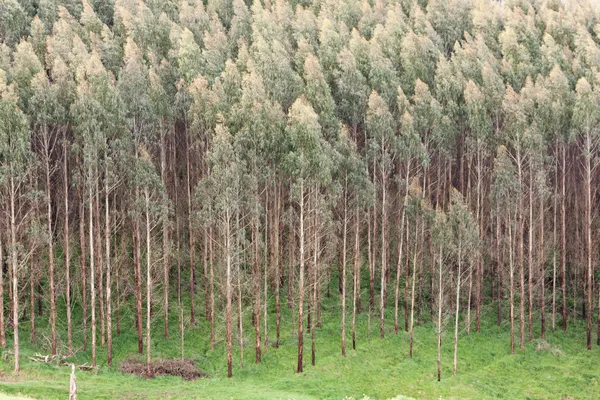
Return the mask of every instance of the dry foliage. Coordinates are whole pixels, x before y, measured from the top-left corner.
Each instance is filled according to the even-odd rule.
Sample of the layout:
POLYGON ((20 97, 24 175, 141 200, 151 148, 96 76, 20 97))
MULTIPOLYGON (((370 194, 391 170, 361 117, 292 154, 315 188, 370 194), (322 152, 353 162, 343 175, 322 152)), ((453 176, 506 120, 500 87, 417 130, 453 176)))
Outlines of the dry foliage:
MULTIPOLYGON (((185 380, 194 380, 209 376, 196 366, 194 361, 189 359, 179 360, 181 359, 158 359, 151 362, 151 377, 168 375, 181 377, 185 380)), ((122 362, 120 370, 123 373, 135 374, 141 377, 148 377, 146 362, 133 357, 130 357, 122 362)))

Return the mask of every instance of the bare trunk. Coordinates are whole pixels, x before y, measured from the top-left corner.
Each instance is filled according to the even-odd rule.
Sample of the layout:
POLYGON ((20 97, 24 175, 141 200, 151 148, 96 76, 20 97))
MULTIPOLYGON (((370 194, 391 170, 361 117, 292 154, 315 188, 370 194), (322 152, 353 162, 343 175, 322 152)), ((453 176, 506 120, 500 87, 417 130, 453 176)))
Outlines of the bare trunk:
POLYGON ((341 351, 343 356, 346 357, 346 333, 345 329, 346 317, 346 266, 347 238, 348 212, 348 179, 346 175, 344 193, 344 211, 342 235, 342 266, 342 287, 341 300, 342 306, 341 329, 341 351))
POLYGON ((56 292, 54 270, 54 246, 52 220, 52 215, 50 181, 51 176, 50 165, 50 156, 47 152, 45 162, 46 194, 47 219, 48 261, 48 268, 50 288, 49 287, 50 307, 51 346, 51 351, 52 355, 56 355, 56 301, 55 294, 56 292))
POLYGON ((359 208, 357 203, 355 213, 355 231, 354 246, 353 263, 354 261, 353 270, 353 303, 352 326, 352 342, 353 350, 356 350, 356 324, 357 302, 358 282, 360 279, 360 269, 359 236, 360 232, 359 219, 359 208))
POLYGON ((106 317, 107 327, 106 325, 107 334, 107 349, 108 365, 112 367, 112 304, 111 283, 112 285, 111 276, 111 253, 110 255, 111 248, 110 243, 111 229, 110 224, 109 201, 108 167, 107 166, 108 160, 105 160, 105 218, 105 241, 106 251, 105 255, 106 259, 106 317))
POLYGON ((303 373, 303 316, 304 294, 305 257, 304 216, 304 183, 303 178, 301 178, 300 187, 300 230, 299 234, 300 238, 300 264, 298 294, 299 292, 298 315, 298 346, 297 369, 297 373, 303 373))
POLYGON ((462 261, 462 240, 459 234, 458 243, 458 266, 456 288, 456 300, 455 321, 454 344, 454 356, 453 373, 456 377, 457 367, 458 340, 459 313, 460 307, 460 287, 461 283, 462 261))
POLYGON ((533 176, 532 163, 530 160, 529 165, 529 213, 528 236, 528 327, 529 341, 531 342, 533 338, 533 261, 533 233, 534 229, 533 212, 533 176))
MULTIPOLYGON (((90 283, 91 305, 92 342, 92 366, 95 367, 96 363, 96 297, 95 278, 96 270, 95 272, 94 241, 94 233, 93 222, 94 218, 93 213, 94 195, 93 191, 95 186, 90 181, 89 188, 89 240, 90 262, 90 283)), ((92 167, 90 167, 88 175, 90 180, 94 179, 92 175, 92 167)))
MULTIPOLYGON (((71 290, 70 263, 70 259, 71 255, 70 250, 69 225, 69 208, 68 163, 68 145, 65 129, 64 138, 63 172, 64 188, 64 248, 66 283, 66 301, 68 352, 69 356, 73 355, 72 330, 71 290)), ((0 326, 2 343, 4 348, 4 337, 3 314, 3 310, 0 315, 0 326)), ((0 273, 0 297, 2 297, 2 283, 1 270, 0 273)), ((0 301, 0 308, 3 309, 2 301, 0 301)), ((2 258, 0 253, 0 255, 0 261, 2 258)))
POLYGON ((232 378, 232 301, 231 278, 231 270, 232 266, 231 253, 231 217, 229 211, 227 211, 226 216, 225 248, 226 258, 226 330, 227 352, 227 374, 228 378, 232 378))
POLYGON ((561 234, 561 275, 562 297, 563 330, 567 331, 567 314, 566 291, 566 213, 566 181, 565 183, 566 175, 566 144, 561 144, 562 155, 562 164, 561 177, 562 181, 561 186, 561 227, 562 225, 561 234))
POLYGON ((147 186, 144 190, 146 211, 146 287, 146 352, 147 374, 148 378, 152 376, 151 365, 151 328, 152 284, 152 277, 151 266, 152 262, 151 247, 151 237, 150 214, 150 198, 147 186))
POLYGON ((12 273, 12 290, 13 312, 13 341, 14 363, 14 373, 17 374, 20 372, 20 358, 19 337, 18 284, 18 271, 17 228, 15 202, 17 194, 17 189, 15 185, 14 179, 11 172, 10 181, 10 237, 10 253, 12 273))
POLYGON ((441 379, 441 343, 442 321, 443 290, 442 281, 442 271, 443 259, 442 246, 440 245, 439 253, 440 253, 438 268, 439 277, 438 278, 438 313, 437 346, 437 377, 438 383, 441 379))

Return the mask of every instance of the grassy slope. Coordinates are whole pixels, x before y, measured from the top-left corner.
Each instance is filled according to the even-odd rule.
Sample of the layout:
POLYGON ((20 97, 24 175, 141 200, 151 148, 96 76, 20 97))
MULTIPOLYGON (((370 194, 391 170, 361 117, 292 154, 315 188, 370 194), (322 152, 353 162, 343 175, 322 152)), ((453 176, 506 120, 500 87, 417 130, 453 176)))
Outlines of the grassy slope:
MULTIPOLYGON (((211 378, 187 383, 178 378, 164 377, 148 380, 121 374, 117 368, 101 367, 97 374, 77 372, 78 394, 80 399, 145 398, 181 398, 298 399, 355 397, 390 398, 401 395, 422 399, 484 398, 558 398, 569 396, 579 399, 600 398, 600 347, 594 346, 592 351, 585 351, 585 335, 583 321, 566 332, 549 333, 547 339, 550 345, 561 350, 562 354, 536 350, 537 342, 528 343, 525 350, 510 356, 508 325, 497 328, 492 308, 485 310, 481 333, 466 334, 462 323, 459 345, 459 369, 457 378, 452 376, 452 326, 447 326, 443 344, 442 365, 442 382, 436 382, 436 337, 434 329, 429 323, 415 329, 415 358, 408 358, 408 334, 402 331, 397 337, 392 331, 392 309, 387 313, 387 337, 380 340, 377 320, 371 320, 371 338, 367 341, 367 314, 359 315, 358 350, 353 352, 349 336, 347 358, 342 358, 340 350, 339 315, 331 310, 339 310, 338 297, 333 297, 324 303, 323 326, 316 334, 317 367, 310 366, 310 335, 305 337, 305 374, 294 374, 296 362, 296 340, 292 333, 292 313, 284 306, 281 348, 267 350, 260 365, 254 365, 253 331, 249 325, 245 327, 245 366, 234 365, 234 379, 226 379, 224 341, 219 341, 214 352, 209 351, 207 323, 201 318, 198 328, 186 331, 186 356, 196 359, 200 368, 209 373, 211 378)), ((38 342, 33 347, 29 341, 29 331, 22 324, 22 374, 14 378, 10 373, 10 365, 4 360, 0 361, 0 370, 5 373, 0 379, 0 393, 17 394, 46 399, 67 398, 70 368, 29 362, 27 356, 36 352, 46 353, 48 332, 45 321, 39 320, 38 342)), ((156 316, 153 355, 159 357, 177 357, 180 353, 175 306, 172 315, 171 338, 166 342, 161 334, 162 318, 156 316)), ((115 339, 114 347, 116 364, 138 350, 132 315, 127 315, 122 322, 123 333, 115 339)), ((82 363, 90 360, 90 350, 78 352, 75 362, 82 363)), ((217 338, 225 337, 221 313, 217 322, 217 338)), ((99 365, 106 365, 105 348, 99 348, 99 365)), ((74 338, 77 344, 83 343, 79 331, 74 338)), ((233 360, 240 360, 237 348, 233 360)), ((268 334, 272 343, 274 330, 268 334)), ((246 310, 245 318, 249 320, 250 312, 246 310)), ((273 317, 269 326, 274 329, 273 317)))

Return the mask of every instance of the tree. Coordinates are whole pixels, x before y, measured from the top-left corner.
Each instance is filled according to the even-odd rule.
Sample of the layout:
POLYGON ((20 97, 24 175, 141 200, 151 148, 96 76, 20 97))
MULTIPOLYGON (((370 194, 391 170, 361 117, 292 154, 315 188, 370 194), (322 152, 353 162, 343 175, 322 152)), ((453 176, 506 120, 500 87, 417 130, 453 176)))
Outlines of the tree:
POLYGON ((305 231, 305 209, 307 190, 309 188, 329 173, 327 159, 324 155, 324 145, 321 133, 321 127, 318 122, 318 116, 305 98, 301 97, 293 103, 288 114, 288 124, 286 130, 286 136, 290 150, 285 161, 289 176, 295 177, 293 190, 299 209, 299 262, 300 266, 298 291, 299 295, 298 312, 298 356, 297 373, 303 373, 303 350, 304 342, 303 337, 304 285, 306 256, 305 231))
POLYGON ((369 149, 374 166, 377 165, 377 170, 373 171, 374 182, 379 174, 381 193, 381 284, 380 307, 380 337, 384 338, 385 333, 384 326, 384 318, 386 295, 387 291, 385 278, 387 273, 388 250, 387 237, 387 218, 388 206, 387 190, 390 171, 394 162, 395 154, 393 151, 395 147, 395 124, 392 116, 386 104, 383 100, 374 90, 370 95, 366 122, 367 122, 368 142, 369 149))
MULTIPOLYGON (((593 274, 592 225, 593 221, 592 206, 592 184, 598 164, 597 153, 600 143, 600 131, 598 127, 600 120, 600 114, 598 110, 600 99, 600 91, 594 87, 584 78, 580 78, 577 83, 573 117, 573 126, 581 133, 581 151, 583 158, 583 178, 585 197, 585 238, 587 281, 587 349, 591 351, 591 321, 593 309, 593 274)), ((600 342, 600 335, 598 341, 600 342)))
POLYGON ((13 85, 7 85, 5 71, 0 70, 0 121, 0 151, 2 161, 0 175, 9 205, 9 256, 12 279, 12 310, 14 365, 14 373, 18 374, 20 370, 19 323, 19 291, 18 284, 20 267, 26 263, 31 250, 24 249, 19 241, 20 233, 27 218, 17 210, 17 204, 26 198, 23 186, 27 181, 31 166, 28 161, 30 157, 29 148, 30 150, 28 123, 27 117, 18 106, 15 91, 13 85))
POLYGON ((464 263, 467 270, 471 268, 473 250, 477 248, 479 239, 478 227, 475 219, 465 203, 464 199, 458 190, 454 189, 451 194, 451 203, 448 217, 450 226, 450 231, 454 239, 452 245, 452 249, 453 257, 456 261, 457 268, 456 275, 456 301, 454 341, 454 358, 453 373, 456 377, 458 357, 458 334, 460 303, 460 293, 462 278, 464 272, 463 265, 464 263))

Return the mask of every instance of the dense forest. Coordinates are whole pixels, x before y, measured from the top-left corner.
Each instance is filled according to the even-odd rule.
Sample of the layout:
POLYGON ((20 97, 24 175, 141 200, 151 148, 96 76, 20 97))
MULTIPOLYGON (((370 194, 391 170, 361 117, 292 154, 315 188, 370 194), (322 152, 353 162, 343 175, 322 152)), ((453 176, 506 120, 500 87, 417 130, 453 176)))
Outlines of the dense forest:
POLYGON ((101 351, 112 366, 113 339, 124 330, 136 329, 139 353, 150 363, 156 335, 179 344, 183 358, 188 327, 209 326, 211 348, 223 339, 227 350, 227 376, 234 375, 234 346, 258 363, 266 347, 279 347, 284 307, 292 310, 289 325, 297 342, 297 373, 317 361, 323 297, 339 297, 339 350, 342 356, 366 339, 356 333, 357 320, 366 319, 380 338, 408 331, 412 358, 415 325, 430 320, 437 332, 437 380, 440 376, 442 337, 454 344, 454 375, 460 360, 458 336, 479 334, 483 312, 511 331, 505 352, 512 353, 551 330, 568 330, 573 321, 586 320, 588 350, 600 344, 600 284, 598 275, 600 128, 600 9, 587 1, 494 0, 168 0, 0 0, 0 343, 12 348, 15 373, 20 371, 20 341, 35 340, 39 319, 48 320, 48 339, 42 347, 50 354, 91 348, 91 365, 101 351), (132 327, 121 316, 127 312, 135 316, 132 327), (66 320, 67 331, 57 328, 57 320, 66 320), (251 320, 252 331, 243 331, 244 320, 251 320), (24 324, 31 338, 19 334, 24 324), (82 344, 72 338, 82 330, 82 344))

